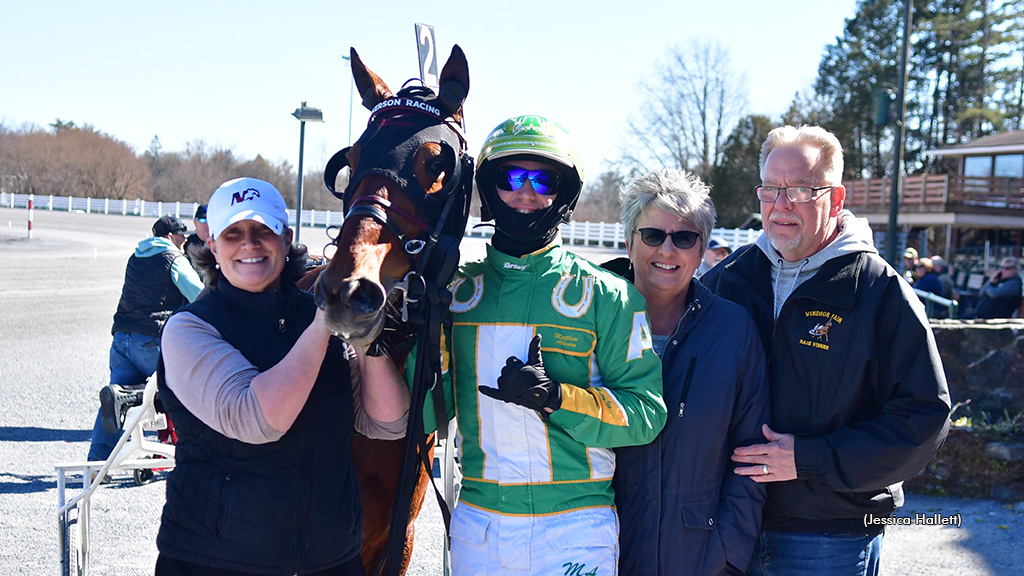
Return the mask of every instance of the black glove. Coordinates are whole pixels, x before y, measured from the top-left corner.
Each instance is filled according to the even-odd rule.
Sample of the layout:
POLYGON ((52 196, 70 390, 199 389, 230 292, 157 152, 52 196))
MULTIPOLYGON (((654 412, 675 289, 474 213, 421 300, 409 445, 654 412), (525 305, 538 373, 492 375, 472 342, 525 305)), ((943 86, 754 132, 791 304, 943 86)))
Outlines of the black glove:
POLYGON ((560 383, 549 377, 544 367, 540 349, 541 337, 538 333, 531 341, 528 354, 528 363, 524 364, 521 360, 514 356, 508 358, 497 382, 498 388, 483 386, 478 387, 481 393, 492 398, 516 404, 547 414, 545 408, 553 411, 560 408, 562 400, 560 383))

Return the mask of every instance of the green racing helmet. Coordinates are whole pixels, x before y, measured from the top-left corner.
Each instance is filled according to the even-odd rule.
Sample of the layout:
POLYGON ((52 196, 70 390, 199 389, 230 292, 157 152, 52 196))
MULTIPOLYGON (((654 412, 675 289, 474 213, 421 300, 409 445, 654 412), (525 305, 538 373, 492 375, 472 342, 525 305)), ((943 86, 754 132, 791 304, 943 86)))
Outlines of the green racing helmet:
POLYGON ((557 231, 558 223, 568 222, 580 196, 584 175, 583 163, 578 151, 566 130, 556 122, 537 115, 524 115, 508 119, 492 130, 486 139, 479 155, 476 180, 482 204, 482 220, 494 219, 497 232, 516 242, 531 244, 549 242, 557 231), (533 160, 550 164, 560 172, 560 183, 558 192, 552 207, 532 214, 520 214, 508 208, 499 198, 493 178, 497 167, 502 161, 515 159, 533 160))

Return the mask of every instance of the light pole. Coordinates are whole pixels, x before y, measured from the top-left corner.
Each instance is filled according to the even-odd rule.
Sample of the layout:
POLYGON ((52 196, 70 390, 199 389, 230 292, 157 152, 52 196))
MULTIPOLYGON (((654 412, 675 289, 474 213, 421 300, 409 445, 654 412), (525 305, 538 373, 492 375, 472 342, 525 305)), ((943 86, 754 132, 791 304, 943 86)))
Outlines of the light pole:
POLYGON ((890 194, 890 208, 886 247, 886 259, 895 268, 897 263, 896 259, 897 253, 896 245, 897 235, 898 215, 901 192, 902 177, 904 169, 904 149, 906 106, 906 100, 905 96, 908 74, 909 53, 911 49, 910 36, 912 29, 912 0, 904 0, 903 27, 903 35, 896 107, 897 118, 895 127, 894 144, 895 148, 893 172, 890 194))
POLYGON ((351 60, 350 56, 344 56, 343 54, 342 59, 348 63, 350 70, 350 103, 348 131, 348 145, 351 146, 352 142, 352 117, 353 105, 354 83, 354 77, 351 72, 351 60))
POLYGON ((305 101, 291 114, 300 121, 300 139, 298 169, 297 197, 296 220, 296 227, 293 241, 297 244, 300 240, 302 212, 303 166, 304 138, 304 129, 306 121, 313 122, 323 122, 323 115, 320 109, 307 106, 305 101))

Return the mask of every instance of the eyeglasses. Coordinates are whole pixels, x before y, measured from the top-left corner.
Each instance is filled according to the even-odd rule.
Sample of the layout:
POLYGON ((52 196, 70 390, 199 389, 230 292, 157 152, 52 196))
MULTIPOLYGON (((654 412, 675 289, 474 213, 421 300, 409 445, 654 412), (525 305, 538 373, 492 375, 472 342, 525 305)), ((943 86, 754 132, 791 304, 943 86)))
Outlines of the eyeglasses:
POLYGON ((1017 268, 1017 266, 1011 265, 1003 265, 1002 264, 1001 269, 1008 270, 1016 270, 1017 268))
POLYGON ((636 229, 635 232, 640 233, 643 243, 652 247, 657 247, 662 245, 668 236, 671 236, 673 244, 680 249, 688 249, 693 247, 701 236, 698 232, 690 231, 678 231, 670 233, 657 228, 648 227, 636 229))
POLYGON ((497 169, 495 185, 499 189, 509 191, 517 191, 529 180, 534 191, 541 195, 551 195, 557 193, 559 186, 559 175, 557 171, 545 169, 537 170, 529 170, 515 166, 503 166, 497 169))
POLYGON ((755 186, 755 191, 759 200, 763 202, 774 202, 784 192, 789 201, 793 203, 805 203, 816 199, 823 195, 825 191, 833 190, 837 185, 814 187, 793 186, 789 187, 761 186, 755 186))

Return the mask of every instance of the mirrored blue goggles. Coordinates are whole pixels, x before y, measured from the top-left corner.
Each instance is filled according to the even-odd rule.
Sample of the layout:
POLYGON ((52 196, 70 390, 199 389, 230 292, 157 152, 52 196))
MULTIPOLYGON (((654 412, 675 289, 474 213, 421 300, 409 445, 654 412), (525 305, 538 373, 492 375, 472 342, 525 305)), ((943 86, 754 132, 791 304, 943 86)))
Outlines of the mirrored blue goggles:
POLYGON ((504 166, 497 169, 495 180, 495 184, 498 189, 509 191, 517 191, 529 181, 533 190, 539 195, 552 195, 558 193, 559 183, 559 173, 555 170, 544 169, 538 170, 529 170, 515 166, 504 166))

